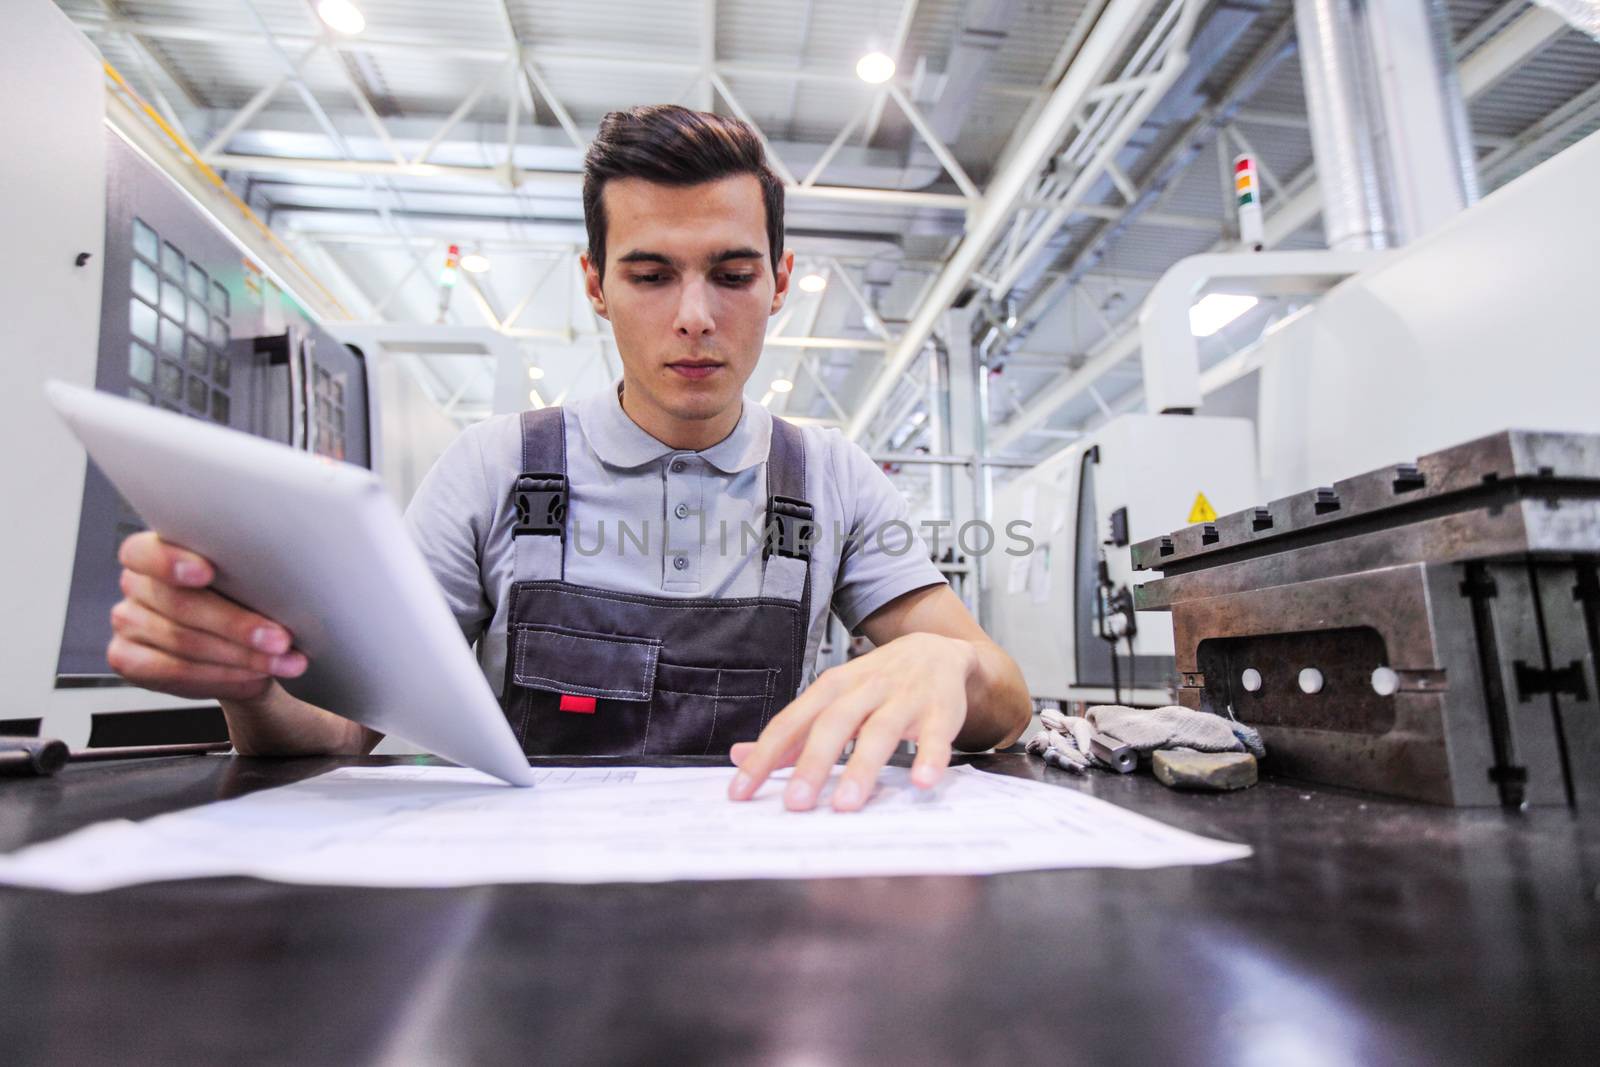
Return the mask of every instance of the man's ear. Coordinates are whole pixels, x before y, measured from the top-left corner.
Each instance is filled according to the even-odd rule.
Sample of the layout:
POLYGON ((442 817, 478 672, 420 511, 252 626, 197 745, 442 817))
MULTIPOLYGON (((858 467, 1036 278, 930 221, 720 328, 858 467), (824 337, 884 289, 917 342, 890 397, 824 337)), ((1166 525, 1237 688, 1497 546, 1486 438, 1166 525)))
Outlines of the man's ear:
POLYGON ((584 274, 585 292, 596 314, 602 318, 609 320, 605 297, 602 290, 600 275, 586 253, 580 253, 579 264, 584 274))
POLYGON ((775 288, 769 316, 777 313, 782 308, 788 293, 795 259, 793 250, 785 249, 778 261, 775 273, 775 288))

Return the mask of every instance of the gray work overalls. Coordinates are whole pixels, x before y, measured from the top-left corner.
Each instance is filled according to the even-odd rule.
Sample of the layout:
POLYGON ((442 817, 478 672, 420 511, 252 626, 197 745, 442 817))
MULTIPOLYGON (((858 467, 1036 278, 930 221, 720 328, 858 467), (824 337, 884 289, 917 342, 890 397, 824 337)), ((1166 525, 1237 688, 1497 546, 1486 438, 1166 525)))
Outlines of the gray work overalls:
POLYGON ((570 584, 564 580, 567 492, 564 420, 560 408, 547 408, 522 414, 522 472, 512 490, 516 568, 510 594, 503 709, 526 753, 533 755, 725 755, 735 741, 754 740, 770 718, 796 695, 804 666, 810 614, 810 550, 815 537, 800 430, 774 416, 767 467, 768 493, 760 596, 744 598, 703 599, 650 596, 570 584))

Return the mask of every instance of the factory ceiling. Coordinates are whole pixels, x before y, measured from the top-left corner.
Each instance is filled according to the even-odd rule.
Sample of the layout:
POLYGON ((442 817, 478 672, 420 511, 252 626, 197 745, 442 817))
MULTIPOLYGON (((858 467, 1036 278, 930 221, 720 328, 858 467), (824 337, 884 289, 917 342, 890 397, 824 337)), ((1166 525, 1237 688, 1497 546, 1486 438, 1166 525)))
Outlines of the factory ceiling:
MULTIPOLYGON (((1258 157, 1271 241, 1284 248, 1319 247, 1322 237, 1290 0, 588 0, 358 0, 362 30, 340 34, 309 0, 57 0, 115 69, 283 239, 355 323, 405 325, 440 321, 440 273, 449 245, 487 259, 487 271, 467 275, 442 315, 448 325, 492 327, 519 346, 545 403, 600 385, 615 373, 608 335, 583 302, 575 260, 583 235, 577 180, 583 145, 607 110, 650 102, 676 102, 745 117, 759 126, 790 183, 790 243, 810 284, 774 322, 767 355, 750 389, 779 413, 836 424, 878 449, 927 447, 928 331, 950 302, 976 302, 992 325, 989 423, 1009 454, 1036 457, 1142 396, 1131 328, 1148 287, 1177 260, 1233 241, 1225 167, 1241 151, 1258 157), (894 75, 874 85, 856 74, 866 52, 891 56, 894 75), (1056 131, 1051 106, 1073 103, 1056 131)), ((1600 127, 1600 44, 1522 0, 1450 0, 1448 6, 1485 192, 1600 127)), ((415 356, 411 364, 422 386, 463 423, 490 412, 494 375, 487 359, 415 356)), ((1267 302, 1208 342, 1208 359, 1247 343, 1285 307, 1267 302)))

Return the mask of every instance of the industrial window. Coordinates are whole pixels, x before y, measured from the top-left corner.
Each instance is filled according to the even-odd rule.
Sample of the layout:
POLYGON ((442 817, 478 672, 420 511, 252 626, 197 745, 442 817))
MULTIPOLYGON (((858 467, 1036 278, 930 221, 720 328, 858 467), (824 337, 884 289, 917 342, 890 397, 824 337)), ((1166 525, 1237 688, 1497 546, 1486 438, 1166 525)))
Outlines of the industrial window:
POLYGON ((153 382, 155 362, 155 357, 152 350, 134 341, 130 344, 129 359, 129 371, 130 377, 134 382, 147 386, 153 382))
POLYGON ((155 231, 141 220, 135 219, 133 223, 133 243, 134 251, 152 263, 156 263, 159 255, 159 241, 155 231))
POLYGON ((183 329, 181 324, 163 316, 160 325, 160 348, 164 353, 174 356, 181 356, 183 345, 183 329))
POLYGON ((130 331, 135 339, 129 350, 129 397, 224 425, 231 424, 232 365, 225 352, 231 336, 226 320, 231 304, 226 288, 143 220, 132 220, 134 256, 131 261, 130 331))
POLYGON ((188 305, 188 313, 187 326, 190 331, 203 337, 207 333, 209 317, 206 306, 202 299, 191 298, 188 305))
POLYGON ((190 371, 197 375, 205 375, 209 372, 210 353, 203 339, 191 335, 186 339, 185 352, 185 361, 190 371))
POLYGON ((183 373, 180 365, 164 358, 158 365, 156 380, 157 392, 161 400, 175 403, 181 399, 183 373))
POLYGON ((185 317, 185 298, 181 283, 171 280, 163 281, 160 305, 161 312, 166 316, 181 322, 185 317))
POLYGON ((132 261, 132 289, 134 294, 150 304, 155 305, 159 299, 159 281, 155 268, 137 258, 132 261))
POLYGON ((203 305, 208 295, 208 276, 202 268, 191 262, 188 266, 188 280, 189 294, 203 305))
POLYGON ((345 459, 345 396, 344 375, 334 375, 319 365, 313 365, 313 376, 315 415, 315 429, 313 437, 313 451, 318 454, 341 460, 345 459))
POLYGON ((151 345, 156 344, 158 316, 154 307, 135 299, 130 302, 130 331, 134 337, 151 345))
POLYGON ((163 243, 161 265, 164 274, 181 285, 183 281, 185 272, 185 257, 171 242, 163 243))

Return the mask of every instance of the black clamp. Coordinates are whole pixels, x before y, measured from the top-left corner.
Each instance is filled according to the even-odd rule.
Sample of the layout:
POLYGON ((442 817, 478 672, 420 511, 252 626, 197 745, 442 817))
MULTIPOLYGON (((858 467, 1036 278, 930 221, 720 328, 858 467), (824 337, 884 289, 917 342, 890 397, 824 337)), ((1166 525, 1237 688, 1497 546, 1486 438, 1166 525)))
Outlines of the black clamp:
POLYGON ((515 509, 514 536, 545 535, 564 536, 568 497, 567 479, 564 475, 549 473, 523 473, 516 481, 512 495, 512 502, 515 509))
POLYGON ((767 527, 763 559, 776 555, 810 562, 811 549, 817 537, 813 508, 807 501, 773 495, 769 500, 767 511, 767 527))

